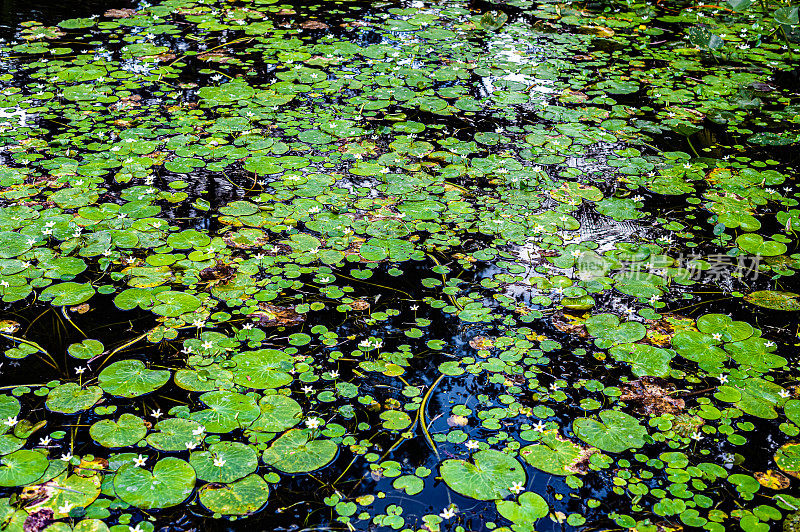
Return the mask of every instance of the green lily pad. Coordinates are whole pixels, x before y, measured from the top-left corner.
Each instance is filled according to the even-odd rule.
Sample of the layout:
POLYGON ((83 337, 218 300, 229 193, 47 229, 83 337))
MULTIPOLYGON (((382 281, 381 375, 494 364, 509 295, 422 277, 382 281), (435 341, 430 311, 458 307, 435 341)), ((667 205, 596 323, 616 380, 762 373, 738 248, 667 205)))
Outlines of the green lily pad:
POLYGON ((210 445, 207 451, 192 452, 189 462, 195 470, 198 479, 209 482, 224 483, 231 483, 252 473, 258 468, 258 458, 255 451, 248 445, 236 442, 222 442, 210 445))
POLYGON ((43 301, 51 301, 53 306, 69 306, 78 305, 87 301, 95 294, 95 290, 90 284, 86 283, 66 282, 52 285, 44 289, 40 296, 43 301))
POLYGON ((201 504, 206 507, 209 511, 225 515, 244 515, 254 513, 263 507, 267 502, 269 494, 269 486, 259 475, 253 474, 228 485, 206 484, 199 491, 199 499, 201 504))
POLYGON ((100 387, 94 386, 82 387, 76 383, 67 383, 56 386, 49 392, 46 403, 47 408, 52 411, 68 414, 72 414, 89 409, 93 406, 101 399, 103 392, 100 387))
POLYGON ((128 359, 112 363, 98 375, 98 381, 101 388, 108 393, 118 396, 130 398, 136 397, 153 392, 163 386, 170 379, 170 372, 166 370, 153 370, 147 369, 142 361, 133 359, 128 359))
POLYGON ((245 395, 227 391, 211 391, 203 394, 200 398, 202 402, 206 404, 208 408, 191 414, 191 419, 205 426, 206 430, 211 433, 227 433, 240 428, 246 428, 259 417, 261 411, 252 396, 245 395))
POLYGON ((313 471, 322 468, 333 460, 338 450, 336 443, 327 439, 311 439, 309 432, 299 429, 291 429, 276 440, 263 454, 263 459, 265 463, 285 473, 300 473, 313 471))
POLYGON ((275 433, 282 432, 291 428, 298 424, 302 415, 302 408, 299 403, 292 398, 281 395, 275 394, 265 396, 259 401, 260 415, 248 428, 248 430, 263 432, 275 433))
POLYGON ((53 511, 53 518, 58 519, 68 517, 68 512, 63 511, 67 508, 85 508, 97 499, 101 491, 101 479, 100 475, 81 476, 76 474, 71 476, 65 472, 44 484, 44 487, 52 494, 47 499, 33 506, 27 508, 28 512, 33 513, 43 508, 47 508, 53 511))
POLYGON ((112 448, 122 447, 133 445, 145 437, 147 432, 147 428, 143 419, 137 416, 127 413, 123 413, 116 422, 109 420, 101 420, 93 424, 90 429, 90 434, 101 446, 112 448))
POLYGON ((482 450, 473 454, 471 458, 473 462, 463 460, 449 459, 441 463, 440 472, 444 481, 451 489, 464 496, 480 500, 492 500, 503 499, 511 493, 510 489, 515 483, 525 485, 527 478, 523 466, 513 457, 501 452, 493 450, 482 450))
POLYGON ((113 487, 118 497, 128 504, 145 510, 172 507, 184 502, 191 494, 195 485, 196 477, 194 469, 186 462, 177 458, 168 457, 158 461, 153 468, 152 472, 132 464, 126 464, 119 468, 113 479, 113 487))
POLYGON ((573 423, 573 431, 577 437, 592 446, 607 452, 618 453, 630 449, 640 448, 645 444, 646 428, 640 425, 638 421, 630 415, 614 410, 605 410, 599 413, 600 422, 593 418, 578 418, 573 423))
POLYGON ((5 487, 12 487, 30 484, 40 479, 47 469, 49 464, 48 459, 40 452, 28 450, 19 450, 7 455, 0 457, 0 486, 5 487))
POLYGON ((534 467, 550 474, 564 476, 576 473, 573 468, 574 464, 580 460, 582 456, 581 447, 565 439, 558 437, 556 430, 544 432, 539 444, 535 444, 524 447, 520 450, 520 455, 526 462, 534 467))
POLYGON ((281 351, 270 349, 247 352, 236 355, 231 359, 236 365, 233 371, 235 383, 244 387, 257 389, 276 388, 289 384, 293 379, 289 373, 293 368, 293 358, 281 351))
POLYGON ((495 502, 498 513, 512 522, 513 529, 522 532, 532 532, 535 530, 533 526, 537 519, 547 516, 549 512, 549 507, 546 501, 540 495, 530 492, 525 492, 520 495, 518 501, 509 500, 497 501, 495 502))
POLYGON ((156 449, 163 451, 184 451, 193 446, 197 446, 203 440, 204 436, 203 432, 199 430, 201 424, 193 420, 178 418, 169 418, 157 423, 154 428, 154 431, 147 435, 146 440, 148 444, 156 449))

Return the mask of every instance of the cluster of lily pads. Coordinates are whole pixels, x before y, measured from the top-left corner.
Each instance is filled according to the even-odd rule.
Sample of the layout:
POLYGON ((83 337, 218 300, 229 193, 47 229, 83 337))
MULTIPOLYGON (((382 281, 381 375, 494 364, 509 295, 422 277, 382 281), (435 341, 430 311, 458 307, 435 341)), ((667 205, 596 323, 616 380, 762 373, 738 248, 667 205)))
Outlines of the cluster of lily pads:
POLYGON ((795 231, 800 225, 793 164, 799 134, 794 70, 800 48, 798 8, 785 2, 730 0, 722 5, 639 1, 590 3, 508 0, 473 10, 465 0, 316 4, 255 0, 166 0, 50 24, 28 21, 0 51, 0 295, 4 304, 0 332, 6 341, 0 401, 0 530, 147 532, 166 525, 208 527, 213 519, 336 529, 533 531, 547 526, 760 531, 800 523, 800 393, 794 371, 800 297, 792 288, 800 262, 795 231))

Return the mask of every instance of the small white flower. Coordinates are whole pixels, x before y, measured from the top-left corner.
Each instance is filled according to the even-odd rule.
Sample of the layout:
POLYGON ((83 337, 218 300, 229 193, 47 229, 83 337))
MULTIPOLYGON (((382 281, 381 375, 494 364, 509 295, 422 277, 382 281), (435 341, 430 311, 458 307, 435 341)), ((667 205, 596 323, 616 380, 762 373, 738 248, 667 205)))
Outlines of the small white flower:
POLYGON ((790 395, 789 391, 783 389, 779 391, 779 396, 783 398, 787 398, 791 396, 790 395))
POLYGON ((139 523, 137 523, 135 527, 133 527, 129 526, 129 532, 144 532, 144 531, 141 527, 141 522, 139 523))
POLYGON ((198 443, 190 441, 185 443, 185 446, 187 450, 192 450, 196 448, 198 443))
POLYGON ((60 457, 60 460, 67 462, 69 462, 72 458, 72 454, 69 452, 67 452, 60 457))
POLYGON ((720 375, 718 378, 718 379, 722 385, 728 382, 728 376, 726 375, 720 375))
POLYGON ((150 415, 156 419, 157 419, 163 415, 160 409, 156 409, 152 411, 150 415))
POLYGON ((340 374, 339 373, 338 371, 331 371, 329 374, 332 379, 334 379, 338 378, 340 374))
POLYGON ((199 328, 204 326, 205 325, 205 321, 203 319, 199 318, 196 318, 192 323, 193 326, 199 328))
POLYGON ((304 386, 301 388, 302 392, 307 394, 313 392, 313 390, 314 390, 312 386, 304 386))
POLYGON ((133 462, 136 467, 143 467, 146 463, 147 459, 148 458, 142 455, 140 453, 137 458, 134 458, 133 462))
POLYGON ((537 424, 533 426, 533 430, 537 432, 542 432, 542 434, 545 430, 545 424, 544 422, 540 420, 537 424))
POLYGON ((208 350, 210 350, 213 346, 212 342, 210 341, 206 341, 202 344, 202 348, 208 350))
MULTIPOLYGON (((260 253, 259 253, 254 256, 255 260, 262 261, 265 256, 264 254, 260 253)), ((276 248, 274 248, 275 251, 273 252, 277 253, 278 249, 276 248)))
POLYGON ((640 202, 644 200, 644 197, 640 195, 637 195, 633 197, 632 200, 636 202, 640 202))
POLYGON ((49 437, 40 438, 39 443, 40 446, 48 446, 50 445, 52 441, 50 437, 48 436, 49 437))
POLYGON ((575 258, 579 258, 580 257, 582 253, 580 249, 576 249, 570 252, 571 256, 575 258))
POLYGON ((309 428, 311 429, 315 429, 319 427, 322 421, 318 418, 310 418, 305 421, 305 425, 309 428))
POLYGON ((8 287, 9 285, 9 284, 6 280, 2 280, 1 282, 0 280, 0 286, 4 287, 8 287))
POLYGON ((74 507, 74 504, 69 502, 70 501, 65 501, 63 505, 58 507, 58 512, 60 513, 69 514, 70 510, 74 507))
POLYGON ((201 435, 205 432, 205 427, 201 425, 192 431, 192 434, 196 436, 201 435))
POLYGON ((452 507, 447 507, 449 508, 444 508, 442 512, 439 514, 442 518, 446 520, 455 517, 456 513, 457 513, 455 509, 452 507))
POLYGON ((186 354, 191 354, 193 351, 191 347, 192 346, 187 346, 182 349, 181 353, 186 354))
POLYGON ((515 494, 517 494, 523 491, 525 491, 525 488, 521 482, 512 482, 512 486, 508 488, 511 491, 515 494))
POLYGON ((11 427, 17 424, 18 421, 16 416, 11 416, 6 419, 3 423, 8 426, 11 427))
POLYGON ((86 368, 81 366, 75 368, 75 373, 79 375, 83 374, 86 370, 86 368))
POLYGON ((419 309, 418 305, 412 305, 410 308, 411 311, 415 311, 419 309))
POLYGON ((247 323, 243 325, 243 329, 245 330, 249 330, 253 329, 254 324, 252 323, 247 323))
POLYGON ((696 431, 691 435, 691 439, 698 441, 702 439, 703 439, 704 436, 698 431, 696 431))
POLYGON ((775 347, 776 345, 776 343, 772 341, 768 341, 765 343, 765 347, 769 348, 770 347, 775 347))
POLYGON ((216 467, 222 467, 225 465, 226 461, 226 460, 221 458, 215 457, 213 461, 213 465, 216 467))
POLYGON ((717 341, 721 341, 722 340, 722 336, 721 333, 713 333, 712 336, 713 339, 717 341))
POLYGON ((465 444, 467 448, 467 449, 472 450, 478 449, 479 448, 479 444, 480 443, 475 440, 468 440, 465 444))

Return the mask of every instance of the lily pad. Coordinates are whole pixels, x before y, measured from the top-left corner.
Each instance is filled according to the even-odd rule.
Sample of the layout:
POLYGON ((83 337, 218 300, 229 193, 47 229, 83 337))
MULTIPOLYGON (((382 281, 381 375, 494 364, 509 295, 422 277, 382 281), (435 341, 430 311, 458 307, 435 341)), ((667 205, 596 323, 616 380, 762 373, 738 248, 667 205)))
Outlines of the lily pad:
POLYGON ((323 467, 332 461, 338 450, 336 443, 327 439, 312 439, 309 432, 299 429, 291 429, 276 440, 263 454, 263 459, 265 463, 285 473, 301 473, 313 471, 323 467))
POLYGON ((101 399, 103 392, 100 387, 94 386, 82 387, 76 383, 67 383, 56 386, 49 392, 46 403, 47 408, 53 411, 68 414, 72 414, 89 409, 93 406, 101 399))
POLYGON ((189 462, 196 472, 197 478, 208 482, 225 483, 230 483, 251 474, 258 468, 258 458, 255 451, 248 445, 236 442, 222 442, 210 445, 207 451, 192 452, 189 462))
POLYGON ((269 486, 259 475, 253 474, 228 485, 208 484, 199 489, 199 499, 201 504, 213 512, 225 515, 244 515, 256 512, 266 504, 269 496, 269 486))
POLYGON ((101 420, 92 425, 90 429, 90 434, 101 446, 112 448, 129 446, 134 444, 144 438, 147 432, 147 428, 143 419, 132 414, 127 413, 123 413, 116 422, 109 420, 101 420))
POLYGON ((157 462, 153 468, 152 472, 132 464, 125 464, 119 469, 113 478, 113 488, 119 498, 131 505, 145 510, 172 507, 184 502, 191 494, 194 488, 196 477, 194 469, 186 462, 177 458, 168 457, 157 462))
POLYGON ((19 450, 0 458, 0 486, 7 487, 23 486, 32 483, 41 478, 47 469, 49 464, 48 459, 40 452, 28 450, 19 450))
POLYGON ((754 292, 747 294, 744 298, 747 302, 758 306, 775 310, 792 311, 796 311, 800 310, 800 294, 789 292, 768 290, 754 292))
POLYGON ((112 363, 98 375, 98 381, 101 388, 108 393, 118 396, 130 398, 136 397, 150 393, 162 387, 170 379, 170 372, 166 370, 149 370, 141 360, 128 359, 112 363))
POLYGON ((573 431, 577 437, 592 446, 607 452, 616 453, 622 452, 628 449, 634 449, 642 447, 645 443, 645 438, 647 431, 635 418, 625 413, 613 410, 605 410, 599 413, 599 421, 593 418, 578 418, 573 423, 573 431))
POLYGON ((524 468, 515 458, 499 451, 491 450, 482 450, 475 453, 471 456, 472 462, 454 459, 447 459, 440 464, 440 472, 443 479, 448 486, 459 494, 475 499, 488 501, 503 499, 511 493, 510 489, 515 483, 525 485, 527 477, 524 468))

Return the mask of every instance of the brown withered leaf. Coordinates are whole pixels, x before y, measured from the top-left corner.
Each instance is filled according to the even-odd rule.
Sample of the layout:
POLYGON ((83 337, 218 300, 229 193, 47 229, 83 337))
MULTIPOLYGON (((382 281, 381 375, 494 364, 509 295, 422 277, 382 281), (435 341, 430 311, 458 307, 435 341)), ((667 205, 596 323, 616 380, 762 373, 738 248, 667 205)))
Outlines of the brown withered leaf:
POLYGON ((91 308, 89 304, 88 303, 84 303, 79 305, 71 307, 70 306, 70 311, 74 313, 81 314, 81 315, 87 313, 91 308))
POLYGON ((763 472, 757 472, 753 474, 754 478, 763 486, 775 490, 782 490, 788 488, 791 482, 790 478, 775 470, 768 470, 763 472))
POLYGON ((122 8, 120 9, 111 9, 107 10, 104 14, 105 17, 114 18, 127 18, 131 17, 136 13, 135 10, 128 8, 122 8))
POLYGON ((645 320, 645 324, 647 328, 647 342, 655 346, 660 347, 669 346, 672 338, 676 333, 682 330, 694 330, 694 320, 686 317, 674 315, 668 315, 664 314, 660 320, 645 320))
POLYGON ((258 326, 263 327, 267 327, 290 326, 300 324, 304 322, 306 318, 304 314, 297 313, 292 306, 288 306, 284 307, 272 305, 265 303, 259 303, 260 310, 248 315, 248 317, 258 318, 258 326))
POLYGON ((21 326, 18 322, 11 320, 0 320, 0 332, 6 333, 8 334, 12 334, 19 330, 21 326))
POLYGON ((447 422, 448 426, 453 427, 462 427, 467 425, 469 421, 466 417, 454 414, 447 418, 447 422))
POLYGON ((96 475, 101 472, 107 471, 109 466, 109 461, 101 456, 92 460, 82 459, 78 467, 75 468, 74 472, 78 475, 84 477, 90 477, 96 475))
POLYGON ((623 386, 620 399, 634 404, 642 411, 650 415, 660 415, 665 413, 678 414, 686 407, 683 399, 669 395, 674 391, 674 386, 666 380, 658 377, 644 376, 637 380, 632 381, 623 386))
POLYGON ((581 338, 586 338, 588 335, 583 320, 575 316, 562 312, 558 312, 553 315, 551 321, 552 325, 559 331, 576 335, 581 338))
POLYGON ((367 310, 370 306, 369 302, 363 299, 357 299, 349 303, 350 308, 354 310, 359 311, 367 310))
POLYGON ((203 269, 199 273, 199 279, 210 283, 214 282, 219 283, 229 279, 235 275, 236 270, 228 265, 218 263, 214 266, 203 269))
MULTIPOLYGON (((601 451, 592 447, 579 446, 579 455, 573 462, 565 466, 564 469, 573 474, 580 474, 582 475, 588 473, 590 469, 590 460, 591 456, 601 451)), ((559 435, 557 439, 562 439, 559 435)))
POLYGON ((45 529, 49 524, 53 522, 54 511, 48 508, 41 508, 27 517, 23 525, 23 532, 39 532, 45 529))
POLYGON ((322 22, 315 20, 307 20, 299 24, 302 29, 321 30, 328 29, 329 27, 328 25, 322 22))
POLYGON ((476 336, 469 341, 469 345, 475 349, 480 350, 493 348, 494 344, 493 343, 494 338, 490 337, 480 336, 476 336))

